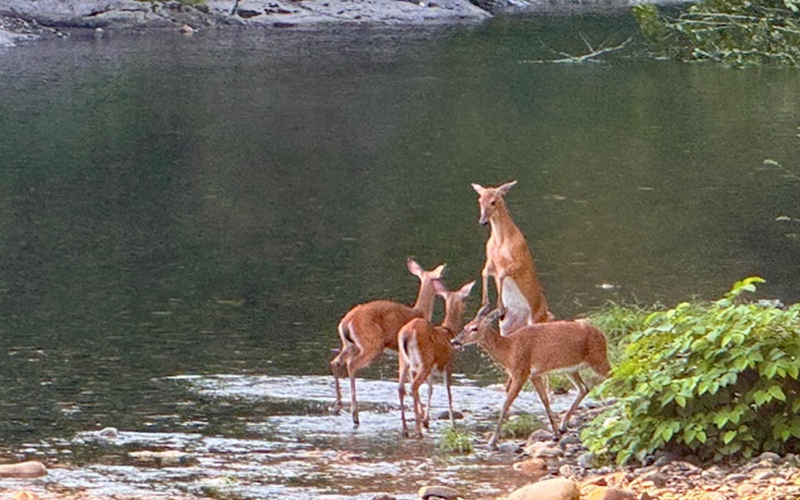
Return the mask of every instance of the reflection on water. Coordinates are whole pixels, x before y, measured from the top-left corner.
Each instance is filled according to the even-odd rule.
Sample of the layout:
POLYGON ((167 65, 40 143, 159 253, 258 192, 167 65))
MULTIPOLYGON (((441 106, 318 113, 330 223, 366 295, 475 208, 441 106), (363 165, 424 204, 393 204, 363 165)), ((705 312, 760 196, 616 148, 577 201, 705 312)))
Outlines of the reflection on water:
MULTIPOLYGON (((507 197, 511 213, 528 238, 553 310, 560 317, 575 316, 610 299, 671 303, 693 297, 715 298, 744 276, 758 274, 768 279, 762 294, 794 303, 800 289, 800 170, 796 129, 800 122, 799 75, 789 70, 727 68, 620 59, 605 64, 567 65, 528 64, 557 50, 579 54, 587 40, 620 42, 636 31, 627 15, 499 19, 483 26, 406 31, 363 28, 308 31, 202 33, 190 38, 166 33, 69 42, 47 42, 0 52, 0 348, 0 438, 11 447, 113 427, 133 432, 181 432, 238 439, 267 432, 251 422, 272 415, 284 435, 327 410, 324 390, 309 405, 258 399, 241 404, 191 391, 174 375, 324 376, 337 343, 335 324, 353 304, 378 297, 413 302, 417 280, 406 272, 404 260, 413 255, 425 266, 448 262, 448 284, 479 277, 487 231, 477 224, 477 203, 469 182, 491 185, 513 179, 520 181, 507 197), (293 418, 286 431, 281 418, 293 418)), ((459 359, 459 370, 471 376, 485 375, 487 362, 471 351, 459 359)), ((364 374, 371 379, 393 379, 396 360, 388 358, 364 374)))

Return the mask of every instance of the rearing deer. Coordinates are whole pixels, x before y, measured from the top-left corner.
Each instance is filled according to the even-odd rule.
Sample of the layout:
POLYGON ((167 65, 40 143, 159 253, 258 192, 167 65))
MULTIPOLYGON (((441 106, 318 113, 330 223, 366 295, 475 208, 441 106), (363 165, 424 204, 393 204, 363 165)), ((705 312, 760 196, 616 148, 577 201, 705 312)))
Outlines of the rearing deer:
POLYGON ((430 271, 424 270, 414 259, 407 259, 408 270, 420 279, 420 286, 416 302, 413 307, 387 300, 373 301, 355 306, 343 317, 338 326, 338 331, 342 344, 340 352, 329 364, 335 380, 336 398, 332 411, 337 414, 342 406, 342 397, 339 379, 347 373, 350 380, 351 402, 351 412, 354 425, 359 426, 358 409, 356 395, 355 376, 358 371, 370 365, 386 349, 398 350, 397 335, 402 326, 416 318, 423 318, 429 321, 432 317, 435 295, 434 284, 442 275, 445 263, 430 271))
POLYGON ((530 250, 522 233, 513 221, 505 205, 504 196, 518 181, 512 181, 497 187, 485 187, 472 183, 473 188, 479 195, 480 218, 478 222, 482 225, 491 224, 491 233, 486 245, 486 260, 482 273, 482 292, 481 305, 488 305, 488 278, 494 277, 497 295, 497 306, 502 313, 501 332, 506 335, 520 327, 548 321, 552 319, 542 287, 539 281, 530 250))
POLYGON ((489 306, 484 306, 472 321, 468 323, 452 342, 457 347, 477 343, 497 363, 504 367, 509 377, 506 384, 506 398, 501 410, 496 430, 489 442, 490 447, 496 446, 505 416, 527 379, 531 380, 542 402, 556 437, 566 431, 569 418, 589 390, 578 373, 579 368, 588 367, 605 378, 610 371, 605 335, 597 328, 583 321, 555 321, 523 327, 507 336, 502 336, 495 323, 502 313, 498 309, 489 313, 489 306), (556 426, 555 419, 551 411, 543 376, 551 372, 564 372, 578 391, 576 398, 562 419, 560 427, 556 426))
POLYGON ((408 428, 405 415, 404 399, 405 395, 405 384, 410 378, 415 417, 415 432, 418 437, 422 436, 421 426, 428 427, 433 386, 432 375, 434 368, 443 374, 448 401, 451 423, 454 423, 452 399, 450 386, 451 368, 454 352, 451 340, 461 328, 465 301, 474 286, 474 281, 466 284, 457 291, 451 292, 438 280, 433 283, 437 294, 445 300, 446 314, 441 326, 433 326, 428 319, 416 318, 403 326, 398 334, 399 360, 399 384, 398 391, 400 402, 403 435, 408 437, 408 428), (428 385, 427 407, 423 413, 418 389, 427 379, 428 385))

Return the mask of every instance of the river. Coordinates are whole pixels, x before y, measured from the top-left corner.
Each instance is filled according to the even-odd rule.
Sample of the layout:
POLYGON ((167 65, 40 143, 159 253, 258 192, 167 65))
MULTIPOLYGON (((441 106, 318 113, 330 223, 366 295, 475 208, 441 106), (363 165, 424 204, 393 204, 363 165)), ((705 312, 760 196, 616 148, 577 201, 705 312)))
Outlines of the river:
MULTIPOLYGON (((800 75, 795 70, 767 68, 732 69, 617 56, 602 64, 539 64, 540 59, 587 52, 586 45, 618 44, 637 33, 633 21, 623 13, 496 19, 484 25, 406 29, 337 27, 291 30, 121 34, 37 43, 0 51, 0 355, 0 441, 9 456, 105 467, 99 492, 150 481, 147 468, 126 468, 125 481, 107 480, 132 442, 146 448, 221 449, 230 456, 263 457, 280 442, 324 458, 338 448, 365 453, 399 428, 392 358, 364 372, 367 404, 360 431, 351 430, 348 418, 325 414, 333 395, 327 364, 339 342, 334 327, 351 305, 378 297, 412 303, 418 282, 406 270, 405 259, 412 255, 427 269, 446 261, 451 288, 479 277, 487 229, 478 225, 477 198, 469 183, 492 185, 518 180, 506 201, 531 246, 552 310, 561 318, 584 314, 610 299, 647 304, 718 298, 735 281, 754 274, 766 278, 760 296, 795 303, 800 295, 800 139, 800 75), (95 442, 96 432, 112 425, 123 432, 111 451, 95 442)), ((337 474, 318 472, 311 490, 302 467, 276 466, 274 473, 234 491, 254 497, 336 493, 337 474)), ((480 385, 490 371, 486 360, 470 350, 458 360, 462 391, 480 385)), ((228 464, 221 484, 244 484, 228 464)), ((347 492, 352 496, 380 490, 367 482, 347 492)), ((392 445, 423 461, 393 436, 392 445)))

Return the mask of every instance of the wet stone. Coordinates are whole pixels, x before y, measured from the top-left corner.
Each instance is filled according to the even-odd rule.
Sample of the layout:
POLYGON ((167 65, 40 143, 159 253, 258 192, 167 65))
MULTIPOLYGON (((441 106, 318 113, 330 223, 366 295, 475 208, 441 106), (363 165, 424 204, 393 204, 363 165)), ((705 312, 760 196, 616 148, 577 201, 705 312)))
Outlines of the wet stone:
POLYGON ((459 498, 458 492, 452 488, 444 486, 434 485, 430 486, 423 486, 418 493, 419 498, 424 500, 433 499, 431 500, 440 499, 444 499, 449 500, 459 498))

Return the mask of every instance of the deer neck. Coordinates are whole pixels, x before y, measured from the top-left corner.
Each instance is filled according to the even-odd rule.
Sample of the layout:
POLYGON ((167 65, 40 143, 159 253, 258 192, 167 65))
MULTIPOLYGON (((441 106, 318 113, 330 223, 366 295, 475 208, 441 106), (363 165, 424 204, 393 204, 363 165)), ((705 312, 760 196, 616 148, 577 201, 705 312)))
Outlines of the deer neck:
POLYGON ((512 352, 512 348, 510 338, 501 336, 499 329, 492 326, 480 339, 479 344, 489 355, 495 362, 503 366, 508 366, 508 362, 511 358, 512 352))
POLYGON ((454 337, 456 333, 460 331, 462 326, 463 306, 459 307, 448 307, 446 311, 445 317, 441 325, 441 327, 448 331, 450 336, 454 337))
POLYGON ((509 238, 514 234, 520 231, 513 221, 504 203, 499 205, 490 220, 492 238, 498 243, 502 243, 505 239, 509 238))
POLYGON ((423 318, 430 322, 432 318, 435 295, 435 291, 431 282, 426 282, 421 284, 417 299, 413 307, 417 311, 421 314, 423 318))

